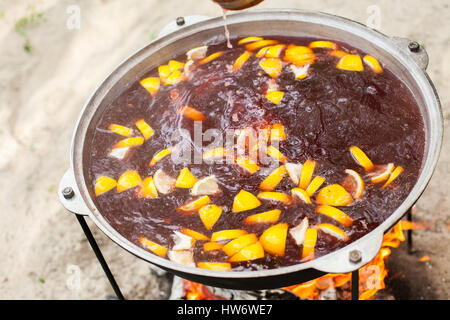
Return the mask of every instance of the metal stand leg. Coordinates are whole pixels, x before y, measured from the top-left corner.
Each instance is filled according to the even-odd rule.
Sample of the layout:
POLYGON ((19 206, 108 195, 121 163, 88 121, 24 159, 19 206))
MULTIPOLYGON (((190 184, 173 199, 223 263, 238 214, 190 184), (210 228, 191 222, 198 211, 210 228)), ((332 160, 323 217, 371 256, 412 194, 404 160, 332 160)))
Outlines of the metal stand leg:
MULTIPOLYGON (((412 232, 412 228, 409 228, 407 231, 407 242, 408 254, 412 254, 413 252, 413 241, 412 232)), ((412 209, 410 208, 407 213, 407 221, 411 222, 412 224, 412 209)))
POLYGON ((117 283, 107 264, 107 263, 102 254, 83 216, 75 214, 85 234, 88 241, 104 271, 113 289, 119 300, 125 300, 124 296, 123 296, 117 283))
POLYGON ((359 269, 352 272, 351 287, 351 299, 354 300, 359 300, 359 269))

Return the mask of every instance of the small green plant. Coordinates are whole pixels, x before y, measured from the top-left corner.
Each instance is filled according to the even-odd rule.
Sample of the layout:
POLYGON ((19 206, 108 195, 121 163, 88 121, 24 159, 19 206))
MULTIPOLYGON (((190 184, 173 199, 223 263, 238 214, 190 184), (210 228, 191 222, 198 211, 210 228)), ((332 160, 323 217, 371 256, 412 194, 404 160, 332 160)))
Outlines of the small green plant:
POLYGON ((28 33, 29 30, 43 23, 47 22, 47 20, 44 16, 43 13, 36 13, 33 11, 29 16, 20 18, 15 24, 14 28, 17 33, 25 39, 25 44, 24 42, 23 48, 25 52, 29 53, 31 52, 31 48, 30 39, 28 33))

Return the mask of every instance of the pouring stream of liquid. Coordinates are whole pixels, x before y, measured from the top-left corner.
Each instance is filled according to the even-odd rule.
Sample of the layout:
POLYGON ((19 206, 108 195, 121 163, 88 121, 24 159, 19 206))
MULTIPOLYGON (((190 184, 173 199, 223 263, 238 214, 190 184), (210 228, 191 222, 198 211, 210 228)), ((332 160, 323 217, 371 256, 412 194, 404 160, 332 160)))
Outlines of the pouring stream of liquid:
POLYGON ((230 41, 230 33, 228 29, 226 16, 227 12, 227 10, 226 9, 222 9, 223 11, 223 17, 224 23, 225 35, 227 42, 227 46, 229 49, 233 48, 233 47, 230 41))

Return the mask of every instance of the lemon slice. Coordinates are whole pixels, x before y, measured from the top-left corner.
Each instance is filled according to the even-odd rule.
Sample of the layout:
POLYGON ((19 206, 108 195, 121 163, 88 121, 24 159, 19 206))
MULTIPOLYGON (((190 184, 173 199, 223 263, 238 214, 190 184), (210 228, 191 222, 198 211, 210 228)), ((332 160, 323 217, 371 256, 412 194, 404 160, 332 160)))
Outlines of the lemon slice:
POLYGON ((255 234, 245 234, 229 242, 223 247, 223 251, 230 257, 232 256, 242 249, 259 241, 255 234))
POLYGON ((375 166, 374 171, 372 171, 369 175, 371 179, 372 183, 380 183, 386 181, 389 177, 394 168, 395 167, 393 163, 386 164, 388 165, 375 166))
POLYGON ((284 177, 286 173, 286 169, 284 165, 282 165, 273 171, 263 180, 259 186, 260 189, 264 191, 271 191, 275 189, 277 185, 281 182, 284 177))
POLYGON ((345 172, 347 173, 347 177, 345 179, 342 184, 345 189, 350 192, 353 198, 355 199, 359 199, 362 197, 364 189, 364 182, 360 175, 355 171, 350 169, 346 169, 345 172))
POLYGON ((191 190, 191 194, 195 196, 202 195, 214 195, 220 192, 220 189, 217 183, 214 175, 212 175, 199 180, 195 183, 191 190))
POLYGON ((327 216, 339 222, 345 226, 348 227, 352 225, 353 223, 353 219, 341 210, 331 206, 325 205, 321 205, 316 208, 316 212, 327 216))
POLYGON ((174 231, 174 245, 171 250, 177 251, 184 250, 188 250, 193 248, 195 244, 195 239, 190 236, 187 235, 178 231, 174 231))
POLYGON ((208 196, 204 196, 194 200, 193 200, 178 208, 176 209, 181 213, 186 213, 184 214, 194 213, 198 211, 199 209, 208 204, 212 201, 211 200, 208 196))
POLYGON ((117 192, 120 193, 127 190, 141 185, 142 181, 140 176, 139 173, 133 170, 130 170, 123 173, 118 180, 117 185, 117 192))
POLYGON ((174 191, 176 180, 165 173, 162 169, 158 169, 154 174, 153 178, 155 186, 158 191, 163 194, 168 194, 174 191))
POLYGON ((154 182, 153 177, 149 177, 145 178, 142 182, 141 186, 138 193, 140 197, 147 198, 158 198, 158 192, 154 182))
POLYGON ((198 262, 197 265, 198 268, 207 269, 217 271, 231 271, 231 265, 230 263, 216 262, 198 262))
POLYGON ((340 240, 346 241, 350 239, 349 238, 347 234, 341 229, 331 224, 323 223, 322 224, 316 225, 315 228, 320 230, 340 240))
POLYGON ((311 204, 311 202, 310 197, 306 191, 300 188, 293 188, 291 191, 292 196, 299 199, 305 203, 307 204, 311 204))
POLYGON ((167 256, 171 261, 184 265, 192 267, 195 267, 195 264, 192 250, 184 250, 182 251, 168 251, 167 256))
POLYGON ((275 210, 272 210, 256 214, 248 216, 244 221, 244 224, 263 223, 274 223, 278 221, 281 213, 281 210, 277 209, 273 209, 275 210))
POLYGON ((141 245, 155 254, 162 257, 165 257, 167 253, 167 248, 160 245, 144 237, 140 237, 138 240, 141 244, 141 245))
POLYGON ((295 185, 298 185, 300 181, 300 177, 302 169, 302 165, 301 164, 287 163, 286 162, 285 167, 287 172, 290 178, 295 185))
POLYGON ((279 223, 269 228, 264 231, 260 238, 260 242, 262 245, 265 251, 271 254, 282 257, 285 255, 286 240, 288 228, 288 224, 284 223, 279 223))
POLYGON ((122 136, 129 137, 131 137, 133 133, 133 131, 132 129, 125 126, 120 125, 116 124, 110 124, 108 127, 109 130, 113 132, 122 136))
POLYGON ((188 168, 183 168, 180 172, 175 184, 176 187, 181 188, 186 188, 188 189, 193 187, 194 185, 198 180, 190 171, 188 168))
POLYGON ((243 235, 247 234, 247 231, 240 229, 228 229, 230 230, 225 230, 214 232, 211 237, 211 241, 215 242, 222 241, 231 240, 239 237, 243 235))
POLYGON ((317 241, 317 229, 313 229, 309 228, 306 232, 305 239, 303 244, 302 259, 305 262, 314 259, 315 253, 315 245, 317 241))
POLYGON ((249 192, 244 190, 240 190, 240 191, 235 197, 233 203, 232 212, 238 212, 247 211, 258 207, 262 204, 261 203, 253 194, 249 192))
POLYGON ((383 186, 382 189, 384 189, 388 187, 404 170, 403 167, 399 166, 397 166, 391 174, 389 178, 383 186))
POLYGON ((342 186, 337 184, 333 184, 325 187, 320 190, 316 198, 317 202, 321 204, 333 206, 346 206, 354 202, 351 196, 342 186))
POLYGON ((374 165, 370 159, 368 157, 360 148, 355 146, 350 146, 350 151, 355 161, 360 165, 367 171, 370 171, 374 169, 374 165))
POLYGON ((210 230, 221 216, 223 209, 221 206, 219 206, 212 204, 210 204, 203 207, 199 210, 199 216, 207 230, 210 230))
POLYGON ((95 195, 98 196, 111 190, 115 188, 117 184, 116 180, 106 176, 101 176, 96 180, 95 185, 95 195))
POLYGON ((289 232, 290 234, 294 239, 297 245, 301 245, 303 244, 306 237, 306 233, 309 227, 309 221, 307 217, 305 217, 300 224, 295 227, 290 229, 289 232))
POLYGON ((257 242, 242 249, 237 253, 230 258, 229 261, 232 262, 240 262, 254 260, 264 258, 264 250, 262 246, 259 242, 257 242))

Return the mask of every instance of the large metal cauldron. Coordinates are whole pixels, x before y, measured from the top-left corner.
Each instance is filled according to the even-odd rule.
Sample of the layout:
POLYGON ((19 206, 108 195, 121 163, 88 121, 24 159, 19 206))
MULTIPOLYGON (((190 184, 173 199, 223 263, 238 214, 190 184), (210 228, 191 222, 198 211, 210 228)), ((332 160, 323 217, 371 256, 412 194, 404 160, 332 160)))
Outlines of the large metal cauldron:
POLYGON ((188 26, 184 26, 157 39, 129 58, 110 74, 94 93, 85 106, 78 120, 73 138, 70 159, 70 168, 62 178, 59 189, 61 202, 68 210, 80 215, 88 215, 109 238, 134 255, 184 278, 209 285, 220 287, 239 289, 254 289, 277 288, 307 281, 326 273, 342 273, 354 271, 371 261, 380 249, 383 236, 414 204, 421 195, 430 179, 438 159, 443 133, 443 124, 439 100, 434 88, 425 71, 428 61, 427 55, 423 48, 409 45, 410 41, 406 39, 390 38, 359 23, 327 14, 294 10, 259 10, 233 14, 228 17, 229 29, 233 37, 256 35, 266 37, 275 35, 296 36, 302 37, 306 36, 343 41, 380 59, 384 65, 402 79, 412 92, 419 105, 424 120, 426 141, 423 163, 420 175, 416 184, 407 198, 393 214, 377 228, 358 240, 339 250, 306 263, 271 270, 236 272, 221 272, 187 267, 159 257, 128 241, 109 225, 92 200, 93 192, 92 188, 88 187, 86 179, 88 170, 85 166, 95 125, 106 106, 126 88, 149 70, 184 52, 190 48, 203 45, 207 42, 218 37, 223 37, 223 21, 221 17, 204 20, 188 26), (65 187, 72 187, 76 196, 66 200, 61 194, 65 187), (361 260, 348 259, 352 250, 358 250, 361 254, 361 260))

